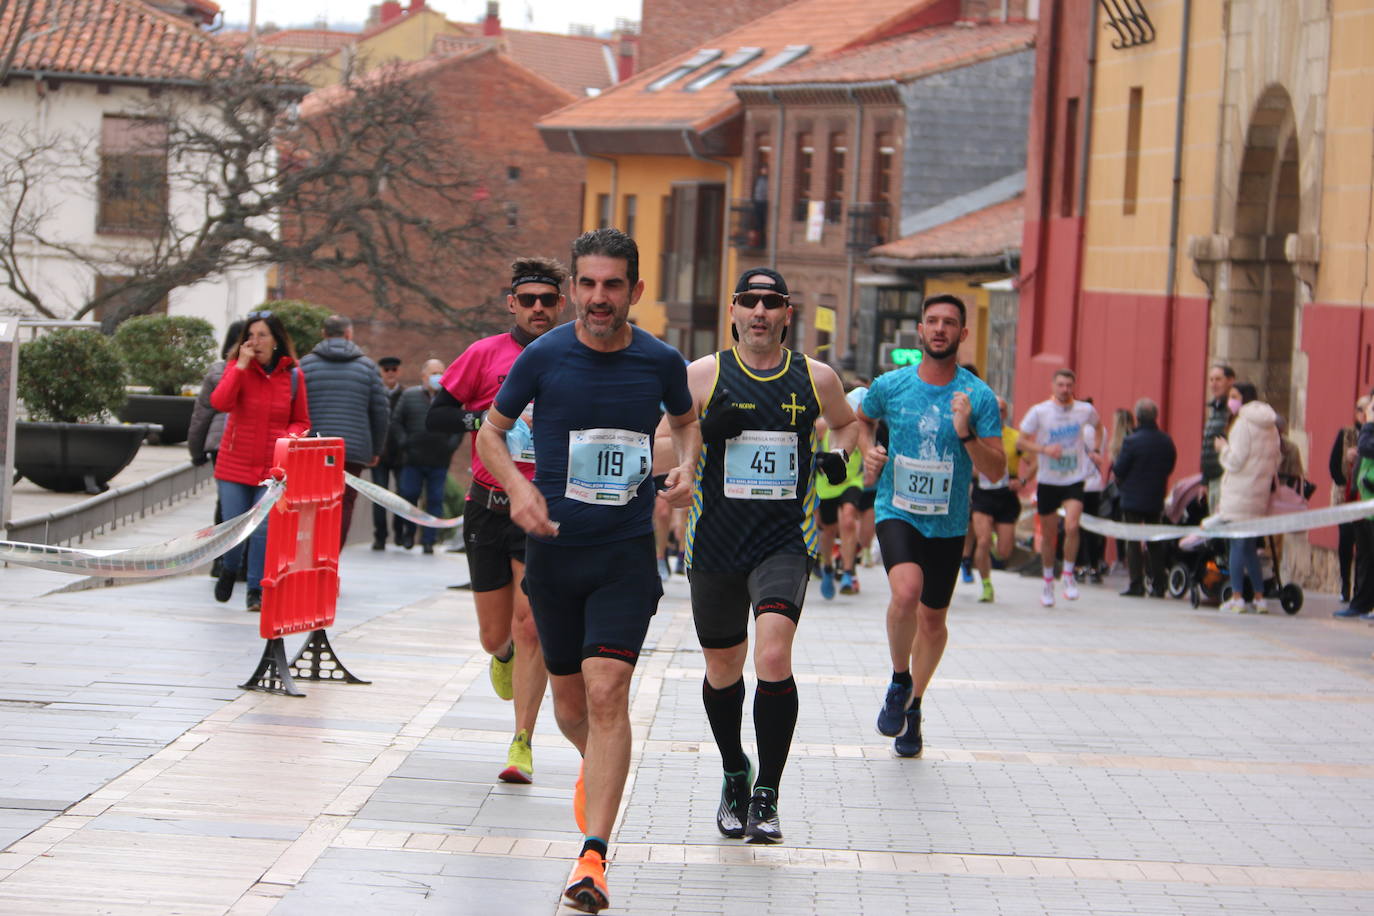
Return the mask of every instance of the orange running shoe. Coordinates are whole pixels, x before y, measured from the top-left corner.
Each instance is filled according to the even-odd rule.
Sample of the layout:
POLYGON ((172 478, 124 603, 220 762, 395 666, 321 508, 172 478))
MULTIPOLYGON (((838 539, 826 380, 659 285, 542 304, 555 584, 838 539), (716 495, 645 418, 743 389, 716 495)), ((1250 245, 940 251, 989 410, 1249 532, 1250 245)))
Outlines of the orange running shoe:
POLYGON ((581 763, 579 773, 574 787, 573 802, 573 811, 576 825, 580 833, 585 836, 587 832, 586 819, 586 795, 584 779, 584 773, 585 763, 581 763))
POLYGON ((583 853, 574 865, 564 896, 570 907, 576 910, 594 914, 609 906, 609 898, 605 878, 606 863, 600 854, 592 850, 583 853))

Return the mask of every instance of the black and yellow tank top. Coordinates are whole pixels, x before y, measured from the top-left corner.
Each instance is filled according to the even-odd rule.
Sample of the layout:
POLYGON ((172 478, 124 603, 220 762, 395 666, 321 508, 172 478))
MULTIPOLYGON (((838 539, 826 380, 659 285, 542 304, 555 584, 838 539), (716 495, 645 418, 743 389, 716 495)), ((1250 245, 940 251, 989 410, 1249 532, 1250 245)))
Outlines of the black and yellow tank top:
POLYGON ((689 567, 706 571, 729 572, 751 570, 769 556, 781 553, 816 555, 818 538, 813 460, 816 445, 815 422, 820 416, 819 400, 806 357, 784 349, 782 363, 775 369, 761 374, 746 367, 734 349, 716 353, 717 378, 703 404, 709 405, 719 391, 727 393, 729 401, 749 414, 748 426, 739 436, 722 443, 702 445, 687 527, 686 560, 689 567))

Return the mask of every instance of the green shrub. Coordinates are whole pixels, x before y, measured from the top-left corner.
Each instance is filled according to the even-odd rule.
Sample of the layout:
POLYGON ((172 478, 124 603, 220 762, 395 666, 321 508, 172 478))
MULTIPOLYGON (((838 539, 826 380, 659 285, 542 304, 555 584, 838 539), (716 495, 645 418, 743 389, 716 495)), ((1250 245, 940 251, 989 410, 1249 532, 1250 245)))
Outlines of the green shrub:
POLYGON ((148 386, 154 395, 180 395, 183 386, 199 384, 211 362, 218 343, 212 325, 204 319, 188 316, 145 315, 130 318, 119 325, 114 335, 114 341, 133 384, 148 386))
POLYGON ((311 351, 319 343, 323 336, 323 322, 333 313, 330 309, 299 300, 276 300, 263 303, 257 310, 270 310, 282 323, 292 340, 298 357, 302 357, 311 351))
POLYGON ((17 393, 32 420, 66 422, 85 422, 99 420, 125 403, 126 372, 113 341, 96 329, 66 328, 54 331, 22 345, 20 349, 17 393))

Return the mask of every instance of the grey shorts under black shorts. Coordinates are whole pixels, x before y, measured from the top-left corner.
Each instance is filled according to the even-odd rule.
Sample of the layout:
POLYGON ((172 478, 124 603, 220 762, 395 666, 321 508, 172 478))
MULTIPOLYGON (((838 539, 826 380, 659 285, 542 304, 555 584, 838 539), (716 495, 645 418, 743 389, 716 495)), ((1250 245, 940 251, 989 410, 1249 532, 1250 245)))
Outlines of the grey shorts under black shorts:
POLYGON ((766 605, 772 600, 787 606, 778 608, 789 616, 799 613, 803 603, 812 561, 809 556, 802 554, 773 554, 749 572, 717 572, 694 569, 689 571, 693 614, 698 637, 703 648, 730 648, 746 641, 751 607, 756 615, 773 610, 766 605))

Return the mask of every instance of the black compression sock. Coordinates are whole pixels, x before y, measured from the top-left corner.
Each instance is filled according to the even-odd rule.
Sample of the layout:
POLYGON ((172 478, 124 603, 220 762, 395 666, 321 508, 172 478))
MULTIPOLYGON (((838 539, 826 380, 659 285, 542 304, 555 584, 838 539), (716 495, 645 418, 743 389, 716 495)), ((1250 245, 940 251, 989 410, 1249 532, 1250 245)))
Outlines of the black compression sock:
POLYGON ((589 851, 595 851, 601 856, 603 860, 607 857, 608 851, 608 845, 606 841, 595 837, 586 837, 582 850, 580 854, 584 854, 589 851))
POLYGON ((757 682, 754 703, 754 718, 759 757, 759 764, 756 784, 777 789, 786 762, 798 714, 798 698, 794 678, 789 676, 786 680, 775 682, 761 680, 757 682))
POLYGON ((724 770, 731 773, 746 772, 748 764, 741 742, 741 733, 743 706, 746 691, 743 676, 737 682, 724 688, 716 689, 704 678, 702 692, 705 711, 721 756, 724 770))
POLYGON ((892 682, 910 688, 913 684, 913 680, 909 671, 905 672, 900 672, 894 671, 892 675, 892 682))

